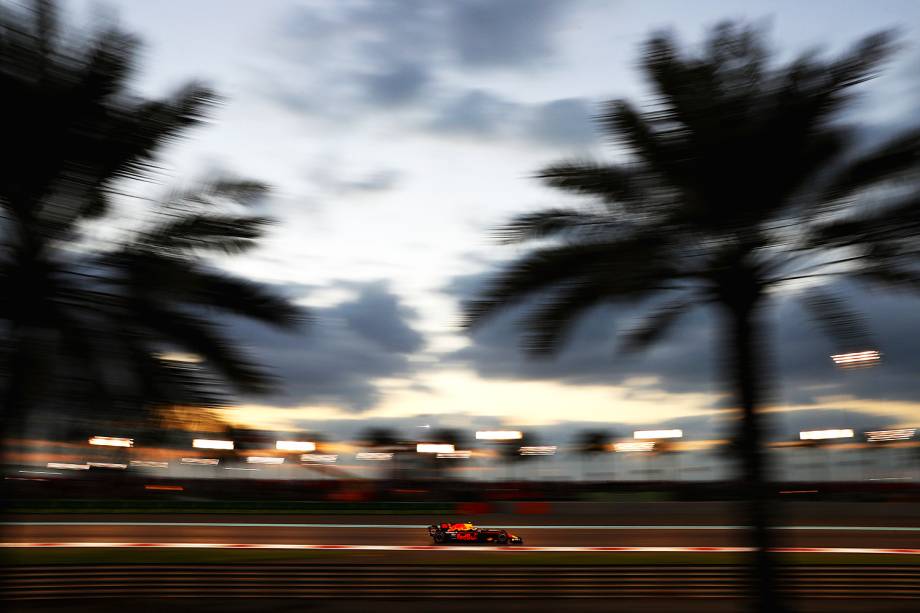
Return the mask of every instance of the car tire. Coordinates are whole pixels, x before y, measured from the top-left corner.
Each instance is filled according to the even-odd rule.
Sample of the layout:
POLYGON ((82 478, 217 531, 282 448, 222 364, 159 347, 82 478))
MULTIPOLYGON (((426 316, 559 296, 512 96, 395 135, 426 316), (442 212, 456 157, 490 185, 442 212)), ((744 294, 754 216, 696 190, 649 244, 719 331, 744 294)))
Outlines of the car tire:
POLYGON ((503 534, 498 536, 497 541, 499 545, 507 545, 508 541, 508 536, 503 534))
POLYGON ((434 535, 433 539, 436 544, 443 544, 447 541, 446 535, 442 532, 436 532, 434 535))

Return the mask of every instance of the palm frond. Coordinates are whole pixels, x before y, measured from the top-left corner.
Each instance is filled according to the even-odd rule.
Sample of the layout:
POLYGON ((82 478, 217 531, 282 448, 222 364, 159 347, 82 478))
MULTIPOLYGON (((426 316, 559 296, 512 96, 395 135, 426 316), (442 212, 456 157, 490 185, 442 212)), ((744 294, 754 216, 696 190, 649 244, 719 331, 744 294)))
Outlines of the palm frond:
POLYGON ((583 212, 569 209, 550 209, 542 211, 520 215, 513 219, 506 225, 498 229, 495 234, 501 244, 513 244, 565 235, 577 230, 589 228, 593 225, 598 225, 606 220, 598 216, 583 212))
POLYGON ((897 48, 896 39, 896 32, 892 30, 886 30, 866 36, 841 55, 830 67, 831 83, 832 87, 842 89, 861 84, 878 76, 883 64, 888 60, 897 48))
POLYGON ((657 172, 669 177, 673 174, 680 175, 681 161, 687 159, 686 155, 681 153, 673 140, 668 140, 658 133, 647 117, 628 102, 623 100, 616 100, 606 104, 600 118, 601 125, 616 139, 623 142, 629 150, 650 166, 657 172))
POLYGON ((867 323, 862 315, 848 305, 846 301, 838 295, 824 288, 817 288, 806 293, 802 300, 807 310, 815 320, 825 334, 835 345, 841 351, 863 350, 872 346, 872 341, 867 323))
POLYGON ((624 332, 621 339, 621 350, 628 353, 633 353, 642 351, 664 338, 674 327, 681 317, 685 315, 695 306, 699 304, 698 300, 685 297, 669 302, 655 310, 650 314, 644 317, 640 324, 624 332))
POLYGON ((138 240, 139 246, 167 254, 180 255, 186 254, 220 252, 229 255, 239 254, 254 247, 257 241, 264 233, 264 228, 273 222, 269 219, 262 217, 220 215, 215 214, 187 214, 176 219, 165 222, 144 233, 138 240))
POLYGON ((248 206, 255 203, 269 192, 269 187, 265 183, 248 179, 219 176, 200 183, 187 190, 181 191, 166 198, 165 205, 170 208, 189 209, 189 204, 202 205, 207 208, 218 204, 223 200, 228 200, 241 205, 248 206))
POLYGON ((589 279, 596 283, 606 283, 611 293, 637 291, 646 283, 653 287, 656 283, 674 278, 678 273, 660 254, 665 245, 659 236, 635 235, 618 241, 592 241, 539 249, 515 262, 497 277, 480 299, 466 303, 464 311, 464 327, 472 328, 488 316, 524 301, 536 293, 569 283, 586 283, 589 279))
POLYGON ((884 181, 909 175, 915 177, 920 169, 920 128, 902 135, 897 136, 866 154, 850 161, 837 170, 825 188, 823 200, 838 200, 846 198, 863 189, 874 186, 884 181))
POLYGON ((122 92, 134 69, 139 47, 139 39, 135 36, 113 28, 101 32, 92 40, 86 53, 85 66, 82 71, 81 80, 71 94, 81 100, 85 106, 84 111, 90 109, 95 105, 110 103, 110 98, 122 92))
POLYGON ((146 176, 156 153, 164 146, 174 141, 202 122, 220 99, 210 88, 201 84, 193 83, 185 86, 170 98, 142 103, 135 108, 126 111, 117 123, 113 122, 111 128, 97 137, 107 145, 97 151, 98 165, 103 172, 99 175, 115 178, 142 178, 146 176))
POLYGON ((920 236, 920 197, 912 195, 893 204, 875 209, 837 217, 826 222, 812 224, 803 238, 803 248, 808 249, 828 249, 852 246, 860 246, 864 248, 877 248, 901 242, 917 241, 920 236))
POLYGON ((258 368, 231 343, 223 335, 219 327, 205 319, 179 310, 149 302, 143 305, 135 305, 132 314, 138 323, 173 345, 201 357, 208 366, 219 372, 226 381, 240 391, 250 393, 263 393, 270 389, 272 381, 262 370, 258 368))
POLYGON ((905 290, 911 292, 920 292, 920 273, 916 256, 907 261, 886 261, 874 262, 862 267, 852 275, 856 280, 871 285, 877 286, 887 290, 905 290))
POLYGON ((212 270, 198 268, 190 271, 191 281, 190 285, 195 288, 192 294, 187 297, 189 303, 217 309, 233 315, 248 318, 280 328, 293 329, 310 321, 309 314, 304 308, 295 305, 285 298, 276 294, 264 284, 239 277, 232 276, 212 270))
POLYGON ((241 179, 223 178, 217 180, 213 185, 212 190, 217 197, 230 199, 241 204, 248 205, 253 204, 266 195, 269 190, 268 184, 250 179, 241 179))
POLYGON ((623 166, 605 165, 586 161, 584 162, 564 162, 551 165, 538 172, 536 176, 549 186, 580 194, 595 196, 608 203, 614 204, 640 196, 641 188, 635 172, 623 166))
POLYGON ((108 256, 103 265, 117 273, 117 278, 128 286, 123 290, 130 296, 161 300, 173 304, 208 308, 243 317, 253 318, 263 323, 283 328, 292 328, 308 320, 306 312, 260 283, 229 275, 220 271, 154 251, 131 249, 108 256))
POLYGON ((611 297, 603 285, 586 280, 571 281, 560 287, 523 319, 521 326, 524 332, 522 339, 522 347, 532 355, 541 356, 551 355, 560 348, 581 316, 593 308, 610 301, 611 297))

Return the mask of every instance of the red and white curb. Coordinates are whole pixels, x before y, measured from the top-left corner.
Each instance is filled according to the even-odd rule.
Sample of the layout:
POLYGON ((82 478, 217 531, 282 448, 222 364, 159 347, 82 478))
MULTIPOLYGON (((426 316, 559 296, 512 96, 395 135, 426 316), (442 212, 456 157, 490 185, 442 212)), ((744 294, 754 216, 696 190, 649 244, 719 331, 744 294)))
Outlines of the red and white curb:
MULTIPOLYGON (((119 542, 9 542, 0 544, 0 548, 161 548, 188 549, 251 549, 274 550, 341 550, 364 551, 454 551, 517 552, 680 552, 703 553, 740 553, 754 551, 749 547, 622 547, 546 546, 538 547, 516 546, 497 546, 493 547, 473 546, 401 545, 346 545, 324 544, 289 544, 275 543, 261 544, 237 543, 158 542, 144 543, 119 542)), ((890 548, 835 548, 819 547, 801 548, 776 548, 772 550, 778 553, 814 553, 920 555, 920 549, 890 548)))

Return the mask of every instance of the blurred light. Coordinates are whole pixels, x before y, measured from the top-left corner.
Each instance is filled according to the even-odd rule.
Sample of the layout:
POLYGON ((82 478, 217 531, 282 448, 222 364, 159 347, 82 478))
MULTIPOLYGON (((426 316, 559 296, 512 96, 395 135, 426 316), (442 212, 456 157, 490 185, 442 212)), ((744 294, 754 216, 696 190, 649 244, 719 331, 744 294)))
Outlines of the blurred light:
POLYGON ((69 470, 87 470, 90 468, 89 464, 62 463, 56 462, 50 462, 47 464, 47 468, 51 468, 69 470))
POLYGON ((131 466, 151 468, 168 468, 168 462, 160 461, 131 460, 130 463, 131 466))
POLYGON ((556 454, 557 446, 523 446, 518 449, 521 456, 545 456, 556 454))
POLYGON ((393 453, 385 452, 360 452, 355 456, 357 460, 378 461, 384 461, 391 460, 393 456, 393 453))
POLYGON ((302 462, 309 463, 325 464, 336 463, 338 456, 334 454, 303 454, 300 458, 302 462))
POLYGON ((800 432, 800 440, 819 440, 845 438, 851 438, 855 435, 852 429, 830 429, 828 430, 804 431, 800 432))
POLYGON ((263 464, 276 465, 284 463, 284 458, 275 457, 257 456, 250 456, 246 458, 246 462, 253 464, 263 464))
POLYGON ((197 364, 202 362, 203 360, 199 355, 191 353, 172 352, 168 353, 160 353, 156 356, 162 360, 183 363, 197 364))
POLYGON ((905 428, 903 429, 898 429, 874 431, 866 432, 867 441, 872 442, 877 442, 901 440, 906 440, 911 438, 915 435, 916 429, 914 428, 905 428))
POLYGON ((454 444, 434 443, 418 443, 415 450, 419 453, 450 453, 455 451, 454 444))
POLYGON ((466 450, 462 450, 458 451, 448 452, 443 452, 437 453, 436 457, 440 459, 469 459, 472 455, 472 451, 466 450))
POLYGON ((671 429, 669 430, 656 430, 634 431, 634 439, 655 439, 678 438, 684 437, 681 429, 671 429))
POLYGON ((844 367, 869 366, 876 364, 880 361, 880 352, 876 350, 869 350, 867 351, 846 353, 831 355, 832 359, 836 365, 844 367))
POLYGON ((655 446, 655 441, 642 441, 640 442, 634 441, 624 442, 614 443, 614 452, 637 452, 652 451, 655 446))
POLYGON ((90 462, 87 464, 91 467, 99 468, 118 469, 127 469, 127 464, 117 463, 94 462, 90 462))
POLYGON ((476 440, 515 440, 522 439, 523 433, 519 431, 476 431, 476 440))
POLYGON ((184 491, 184 488, 182 486, 174 485, 145 485, 145 490, 168 491, 184 491))
POLYGON ((63 473, 52 471, 28 470, 19 470, 18 473, 31 474, 57 475, 61 475, 63 473))
POLYGON ((88 440, 90 445, 121 447, 133 447, 134 443, 133 439, 127 438, 112 437, 98 436, 94 436, 88 440))
POLYGON ((225 470, 246 471, 258 471, 261 469, 255 468, 233 467, 225 467, 225 470))
POLYGON ((206 465, 216 465, 219 463, 219 459, 211 458, 181 458, 180 462, 183 464, 206 465))
POLYGON ((194 448, 211 449, 217 449, 230 450, 234 449, 234 445, 233 441, 227 440, 203 439, 194 439, 192 445, 194 448))
POLYGON ((310 452, 315 451, 316 447, 315 442, 303 441, 276 441, 276 450, 299 452, 310 452))

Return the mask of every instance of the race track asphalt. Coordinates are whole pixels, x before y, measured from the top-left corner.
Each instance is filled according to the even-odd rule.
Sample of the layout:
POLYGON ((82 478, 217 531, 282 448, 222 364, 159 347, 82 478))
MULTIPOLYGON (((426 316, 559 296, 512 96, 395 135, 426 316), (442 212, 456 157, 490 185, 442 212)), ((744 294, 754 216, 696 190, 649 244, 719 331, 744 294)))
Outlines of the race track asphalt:
MULTIPOLYGON (((575 546, 728 547, 745 545, 745 530, 730 520, 737 519, 719 507, 695 506, 691 503, 672 507, 666 512, 660 507, 629 509, 602 517, 584 516, 480 516, 457 518, 382 515, 348 516, 278 515, 55 515, 13 516, 3 525, 3 540, 9 542, 140 542, 265 543, 367 545, 427 545, 431 542, 423 526, 442 520, 470 520, 480 525, 509 528, 524 538, 528 546, 575 546)), ((846 513, 785 513, 777 533, 778 547, 827 547, 920 548, 920 525, 915 504, 908 507, 887 506, 864 505, 846 513)))

